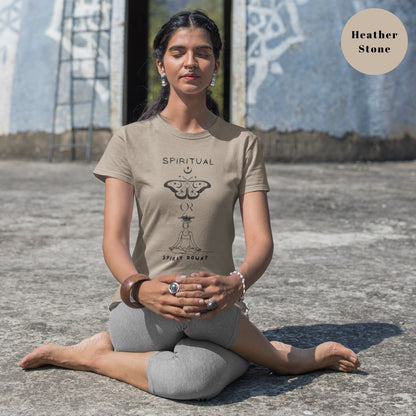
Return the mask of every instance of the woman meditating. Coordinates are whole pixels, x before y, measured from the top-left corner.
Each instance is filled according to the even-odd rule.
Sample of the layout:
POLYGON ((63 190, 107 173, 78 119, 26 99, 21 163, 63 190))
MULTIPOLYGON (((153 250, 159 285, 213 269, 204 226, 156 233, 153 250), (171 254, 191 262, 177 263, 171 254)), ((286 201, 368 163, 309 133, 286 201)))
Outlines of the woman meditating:
POLYGON ((103 249, 105 261, 120 286, 110 306, 109 331, 95 335, 74 346, 42 345, 24 357, 20 364, 24 370, 49 365, 96 372, 125 382, 156 395, 174 399, 207 399, 216 395, 226 386, 245 372, 250 361, 266 367, 278 374, 299 374, 326 368, 349 372, 359 368, 358 357, 353 351, 335 342, 326 342, 310 349, 300 349, 278 342, 269 342, 246 316, 243 296, 265 271, 272 257, 273 245, 266 194, 268 187, 262 155, 257 138, 249 131, 226 122, 218 116, 218 108, 207 92, 214 84, 220 65, 219 56, 222 45, 217 26, 201 11, 178 13, 162 26, 154 41, 156 64, 161 77, 162 90, 158 99, 139 121, 123 127, 114 135, 94 172, 97 177, 105 182, 105 200, 103 249), (246 250, 244 261, 237 269, 233 264, 232 247, 234 236, 233 212, 238 199, 244 230, 246 250), (133 255, 129 246, 130 227, 134 202, 137 206, 140 227, 133 255))

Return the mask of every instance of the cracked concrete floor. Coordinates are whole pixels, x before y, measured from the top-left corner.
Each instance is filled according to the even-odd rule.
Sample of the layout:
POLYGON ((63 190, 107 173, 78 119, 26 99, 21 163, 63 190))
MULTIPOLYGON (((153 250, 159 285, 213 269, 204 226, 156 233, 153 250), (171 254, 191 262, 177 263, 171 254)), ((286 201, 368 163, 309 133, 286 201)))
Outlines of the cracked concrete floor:
MULTIPOLYGON (((0 222, 1 310, 0 356, 1 380, 0 413, 6 415, 147 415, 355 415, 415 415, 415 367, 413 354, 415 342, 416 208, 416 163, 276 165, 267 165, 271 189, 269 198, 273 230, 276 246, 274 258, 267 272, 249 291, 247 299, 251 307, 250 317, 269 338, 305 347, 330 339, 344 343, 359 353, 362 369, 354 374, 319 372, 293 377, 270 376, 266 369, 252 365, 246 374, 209 402, 178 402, 152 396, 120 382, 97 375, 49 367, 26 372, 17 367, 21 357, 41 343, 54 342, 68 345, 106 328, 108 304, 115 284, 103 261, 101 250, 104 187, 92 174, 93 165, 81 163, 50 164, 41 162, 0 161, 1 211, 0 222)), ((238 265, 244 255, 241 224, 236 220, 235 258, 238 265)))

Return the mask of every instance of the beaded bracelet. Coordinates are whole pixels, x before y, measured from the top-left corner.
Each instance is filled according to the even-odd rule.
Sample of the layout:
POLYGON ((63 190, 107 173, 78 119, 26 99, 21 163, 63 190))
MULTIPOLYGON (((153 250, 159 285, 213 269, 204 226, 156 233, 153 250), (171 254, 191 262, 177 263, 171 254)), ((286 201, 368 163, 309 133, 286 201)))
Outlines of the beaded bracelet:
POLYGON ((245 281, 243 274, 236 270, 232 272, 231 271, 230 275, 237 274, 240 278, 242 281, 243 293, 240 299, 240 300, 244 300, 244 296, 246 292, 245 281))

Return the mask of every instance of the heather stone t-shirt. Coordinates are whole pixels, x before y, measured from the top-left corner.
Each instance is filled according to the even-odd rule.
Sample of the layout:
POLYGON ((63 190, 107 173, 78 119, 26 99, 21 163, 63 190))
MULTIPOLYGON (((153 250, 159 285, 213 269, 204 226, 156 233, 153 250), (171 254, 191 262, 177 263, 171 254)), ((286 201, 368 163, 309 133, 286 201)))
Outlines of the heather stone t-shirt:
POLYGON ((134 186, 139 222, 139 232, 132 257, 138 272, 148 275, 152 278, 165 274, 176 273, 189 275, 194 272, 203 271, 227 275, 234 270, 232 247, 234 235, 233 210, 238 196, 248 192, 269 190, 261 151, 258 140, 251 132, 218 118, 209 130, 199 133, 184 133, 169 125, 160 115, 151 119, 130 124, 121 128, 111 139, 93 174, 103 181, 107 177, 117 178, 134 186))

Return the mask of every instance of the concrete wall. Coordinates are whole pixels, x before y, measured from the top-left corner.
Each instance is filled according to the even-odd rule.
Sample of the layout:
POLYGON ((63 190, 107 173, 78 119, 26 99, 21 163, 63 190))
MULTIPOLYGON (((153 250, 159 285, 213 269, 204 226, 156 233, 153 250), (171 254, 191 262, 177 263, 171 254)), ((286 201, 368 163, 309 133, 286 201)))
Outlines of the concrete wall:
POLYGON ((255 130, 264 138, 266 147, 272 159, 305 160, 321 160, 324 152, 327 160, 331 160, 330 149, 334 151, 334 160, 350 159, 376 159, 388 156, 390 147, 406 146, 400 157, 416 158, 416 148, 414 140, 416 136, 416 97, 415 93, 416 77, 416 8, 413 0, 330 0, 247 0, 247 28, 246 63, 247 67, 246 112, 246 126, 255 130), (399 16, 408 33, 409 45, 405 58, 397 68, 388 74, 374 76, 362 74, 351 67, 344 58, 340 44, 341 34, 344 26, 351 16, 363 9, 372 7, 383 8, 399 16), (374 145, 369 144, 369 138, 373 138, 374 145))
MULTIPOLYGON (((416 28, 416 11, 413 0, 233 0, 232 119, 256 131, 262 139, 267 159, 291 161, 320 160, 375 160, 416 158, 416 96, 413 89, 416 84, 416 54, 415 50, 416 28), (392 73, 376 76, 365 75, 356 71, 345 61, 340 48, 341 32, 348 19, 358 11, 370 7, 384 8, 396 14, 406 27, 409 39, 409 49, 402 63, 392 73)), ((60 41, 63 0, 0 0, 0 157, 47 157, 49 140, 52 129, 56 79, 60 41)), ((105 71, 111 71, 111 85, 97 82, 96 91, 94 125, 114 130, 121 125, 124 61, 124 1, 104 0, 105 27, 111 26, 111 48, 100 48, 100 66, 105 71)), ((70 140, 69 110, 62 107, 56 118, 56 131, 64 141, 70 140)), ((80 35, 73 51, 78 56, 86 56, 94 52, 94 42, 86 35, 80 35)), ((77 0, 77 16, 97 10, 98 0, 77 0)), ((59 100, 66 101, 69 95, 68 66, 63 65, 59 100)), ((93 153, 98 157, 105 145, 108 135, 96 136, 93 153)), ((65 27, 63 53, 67 55, 70 48, 69 28, 65 27)), ((77 109, 83 123, 89 111, 77 109)), ((77 69, 80 74, 88 73, 90 69, 81 66, 77 69)), ((68 0, 68 15, 72 1, 68 0)))
MULTIPOLYGON (((16 133, 24 131, 51 131, 56 77, 58 62, 58 54, 61 35, 61 23, 63 0, 0 0, 0 19, 6 23, 0 24, 1 53, 0 68, 3 84, 0 98, 1 106, 7 110, 0 115, 0 134, 16 133)), ((96 82, 96 108, 95 121, 97 125, 105 127, 110 126, 109 103, 109 89, 104 83, 96 82)), ((77 43, 74 48, 74 55, 85 57, 95 54, 95 45, 91 40, 89 34, 78 35, 77 43)), ((69 64, 62 64, 60 100, 67 101, 69 97, 69 64)), ((79 15, 95 12, 98 1, 81 1, 81 7, 76 9, 79 15)), ((68 56, 71 45, 69 28, 67 23, 63 45, 63 57, 68 56)), ((63 132, 69 128, 69 118, 60 116, 57 125, 57 132, 63 132)), ((108 67, 109 63, 109 51, 102 45, 100 52, 102 65, 108 67)), ((87 75, 91 69, 86 65, 76 65, 75 72, 80 75, 87 75)), ((111 2, 105 2, 106 8, 104 27, 110 27, 108 19, 111 2)), ((67 7, 67 14, 70 14, 70 7, 67 7)))
MULTIPOLYGON (((70 114, 70 106, 59 106, 54 118, 54 110, 59 51, 61 40, 61 26, 64 0, 0 0, 0 74, 1 79, 0 98, 0 154, 7 157, 21 156, 46 157, 48 142, 55 122, 54 131, 61 135, 71 129, 70 114)), ((114 8, 111 0, 104 0, 102 29, 110 29, 113 43, 110 52, 109 33, 102 32, 98 60, 99 75, 109 75, 111 62, 111 89, 108 80, 88 81, 74 82, 74 99, 78 101, 91 99, 93 90, 95 95, 94 125, 104 129, 118 128, 121 123, 121 117, 124 29, 124 5, 116 0, 114 8)), ((74 58, 96 57, 97 45, 95 34, 83 32, 76 35, 73 42, 72 51, 74 58)), ((70 98, 70 62, 62 62, 58 95, 59 102, 68 102, 70 98)), ((75 16, 91 15, 99 11, 99 0, 77 0, 74 12, 75 16)), ((89 124, 91 104, 73 106, 75 126, 84 127, 89 124)), ((94 60, 81 62, 73 61, 74 76, 90 76, 94 70, 94 60)), ((71 20, 66 20, 62 45, 62 58, 68 58, 71 50, 71 20)), ((94 30, 99 27, 96 18, 86 21, 76 20, 75 30, 94 30)), ((72 0, 68 0, 65 15, 72 15, 72 0)))

